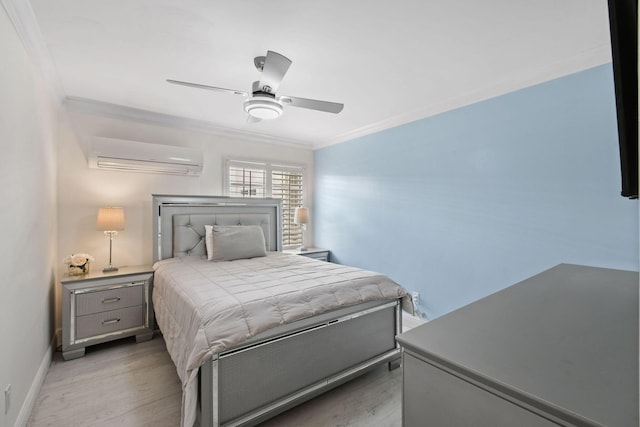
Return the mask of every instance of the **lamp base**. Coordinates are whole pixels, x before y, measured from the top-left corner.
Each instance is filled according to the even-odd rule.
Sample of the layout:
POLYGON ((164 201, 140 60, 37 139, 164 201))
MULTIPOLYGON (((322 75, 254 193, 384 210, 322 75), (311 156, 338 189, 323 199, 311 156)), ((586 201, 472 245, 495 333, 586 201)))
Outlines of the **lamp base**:
POLYGON ((113 272, 118 271, 118 267, 112 266, 105 266, 102 271, 105 272, 113 272))

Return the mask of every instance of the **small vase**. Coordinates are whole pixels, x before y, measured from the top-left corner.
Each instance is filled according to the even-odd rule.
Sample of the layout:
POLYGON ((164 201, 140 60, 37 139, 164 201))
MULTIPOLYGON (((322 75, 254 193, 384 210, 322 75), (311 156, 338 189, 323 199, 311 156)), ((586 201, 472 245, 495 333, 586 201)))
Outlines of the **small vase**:
POLYGON ((85 264, 81 265, 73 265, 69 264, 68 267, 68 274, 71 276, 84 275, 89 273, 90 269, 90 264, 91 263, 87 262, 85 264))

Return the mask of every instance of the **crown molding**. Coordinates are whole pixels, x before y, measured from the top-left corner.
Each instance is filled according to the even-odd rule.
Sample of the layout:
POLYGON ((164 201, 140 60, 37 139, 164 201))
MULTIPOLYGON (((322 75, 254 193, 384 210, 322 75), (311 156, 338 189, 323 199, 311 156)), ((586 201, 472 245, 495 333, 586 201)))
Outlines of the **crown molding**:
POLYGON ((205 121, 192 119, 125 106, 79 97, 65 97, 63 105, 68 111, 103 116, 125 120, 139 122, 208 133, 214 135, 230 137, 252 141, 296 148, 308 149, 312 148, 309 143, 299 140, 275 137, 255 132, 240 131, 235 129, 228 128, 205 121))
POLYGON ((0 1, 21 40, 28 55, 35 67, 40 70, 54 100, 61 105, 65 95, 57 71, 50 53, 45 42, 36 19, 35 14, 28 0, 0 0, 0 1))
POLYGON ((594 48, 557 62, 545 65, 537 69, 530 69, 527 75, 503 79, 493 84, 459 96, 451 98, 443 102, 386 119, 340 134, 324 142, 318 142, 313 145, 314 150, 345 142, 406 124, 412 122, 503 95, 576 73, 611 62, 611 50, 609 44, 603 44, 594 48))

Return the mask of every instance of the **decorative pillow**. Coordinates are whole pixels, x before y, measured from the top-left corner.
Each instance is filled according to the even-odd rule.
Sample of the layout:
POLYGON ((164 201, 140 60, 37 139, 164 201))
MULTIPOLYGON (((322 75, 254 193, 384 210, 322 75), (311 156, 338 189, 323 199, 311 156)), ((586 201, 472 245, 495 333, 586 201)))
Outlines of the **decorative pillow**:
POLYGON ((213 254, 213 225, 205 225, 205 245, 206 249, 207 257, 208 260, 212 260, 213 254))
POLYGON ((215 261, 227 261, 266 256, 265 240, 262 228, 256 225, 244 226, 219 226, 215 225, 212 227, 211 252, 211 257, 209 259, 215 261))

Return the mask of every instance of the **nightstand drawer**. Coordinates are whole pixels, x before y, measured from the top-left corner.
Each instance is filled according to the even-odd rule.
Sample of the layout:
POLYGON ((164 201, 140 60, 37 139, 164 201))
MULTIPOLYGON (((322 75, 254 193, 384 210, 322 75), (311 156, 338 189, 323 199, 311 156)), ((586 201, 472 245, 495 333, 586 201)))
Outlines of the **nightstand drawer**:
POLYGON ((144 310, 142 305, 131 307, 78 317, 76 319, 76 339, 81 339, 110 333, 131 328, 144 326, 144 310))
POLYGON ((283 250, 284 253, 293 254, 315 259, 327 262, 330 260, 330 251, 326 249, 317 248, 313 247, 310 247, 304 250, 296 249, 291 249, 283 250))
POLYGON ((144 300, 144 295, 143 282, 139 285, 132 286, 93 292, 89 292, 76 295, 76 315, 80 316, 129 307, 141 305, 144 300))
POLYGON ((329 261, 329 252, 327 251, 321 251, 321 252, 301 253, 299 254, 310 258, 311 258, 327 262, 329 261))

